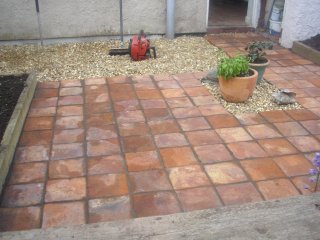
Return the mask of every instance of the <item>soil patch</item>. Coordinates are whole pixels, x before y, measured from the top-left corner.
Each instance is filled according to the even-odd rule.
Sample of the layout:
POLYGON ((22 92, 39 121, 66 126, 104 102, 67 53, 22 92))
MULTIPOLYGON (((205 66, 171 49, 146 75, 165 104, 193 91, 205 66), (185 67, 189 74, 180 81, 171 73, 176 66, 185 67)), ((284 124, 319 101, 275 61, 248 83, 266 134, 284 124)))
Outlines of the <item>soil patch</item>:
POLYGON ((0 143, 2 140, 2 138, 8 123, 10 119, 21 93, 24 88, 28 75, 25 74, 23 75, 16 76, 12 75, 4 76, 0 76, 0 104, 1 102, 0 109, 0 143))
POLYGON ((303 41, 301 42, 307 45, 312 48, 317 50, 320 51, 320 34, 317 35, 309 39, 303 41))

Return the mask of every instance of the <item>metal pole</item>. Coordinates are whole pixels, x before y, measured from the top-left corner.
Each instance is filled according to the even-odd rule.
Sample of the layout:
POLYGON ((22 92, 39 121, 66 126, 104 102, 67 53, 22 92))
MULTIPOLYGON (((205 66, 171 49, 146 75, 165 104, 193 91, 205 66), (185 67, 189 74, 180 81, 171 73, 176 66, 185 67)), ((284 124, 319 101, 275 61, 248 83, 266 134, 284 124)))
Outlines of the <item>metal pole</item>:
POLYGON ((119 1, 120 7, 120 29, 121 39, 122 45, 124 44, 123 29, 123 11, 122 11, 123 9, 122 4, 122 0, 119 1))
POLYGON ((167 18, 166 37, 169 39, 174 39, 175 33, 175 0, 167 0, 167 18))
POLYGON ((41 20, 40 15, 40 11, 39 4, 38 0, 35 0, 36 10, 37 14, 38 28, 40 38, 41 44, 41 46, 43 46, 43 42, 42 31, 41 20))

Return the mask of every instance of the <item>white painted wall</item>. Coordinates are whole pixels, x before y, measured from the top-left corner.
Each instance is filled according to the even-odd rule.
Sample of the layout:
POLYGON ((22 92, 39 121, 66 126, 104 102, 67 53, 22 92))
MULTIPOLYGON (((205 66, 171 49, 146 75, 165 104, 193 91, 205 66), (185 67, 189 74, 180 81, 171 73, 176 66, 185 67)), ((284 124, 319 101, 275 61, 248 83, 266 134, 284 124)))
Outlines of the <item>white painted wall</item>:
MULTIPOLYGON (((43 33, 43 37, 48 39, 61 38, 70 38, 96 36, 106 36, 119 35, 119 0, 39 0, 43 33)), ((0 40, 39 39, 38 26, 34 0, 0 0, 0 40)), ((123 0, 124 30, 124 34, 136 34, 143 28, 147 34, 164 34, 166 26, 166 0, 123 0)), ((207 0, 176 0, 176 22, 175 27, 176 33, 193 33, 206 32, 207 22, 207 0)))
POLYGON ((282 25, 282 34, 280 42, 282 46, 287 48, 291 48, 294 41, 298 41, 307 39, 320 33, 320 0, 286 0, 285 3, 284 13, 282 25))

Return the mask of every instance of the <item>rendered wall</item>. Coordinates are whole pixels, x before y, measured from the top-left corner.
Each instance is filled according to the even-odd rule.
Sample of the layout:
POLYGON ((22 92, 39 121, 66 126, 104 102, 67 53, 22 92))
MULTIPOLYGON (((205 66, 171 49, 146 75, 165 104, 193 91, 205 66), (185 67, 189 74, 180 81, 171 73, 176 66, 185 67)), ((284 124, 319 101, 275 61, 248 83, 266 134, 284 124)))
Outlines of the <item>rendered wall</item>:
MULTIPOLYGON (((43 38, 87 37, 85 36, 102 36, 119 35, 119 0, 39 0, 43 34, 43 38)), ((38 30, 38 26, 34 0, 0 0, 0 40, 36 39, 39 37, 38 30)), ((150 34, 164 34, 166 26, 166 0, 149 0, 145 1, 137 0, 123 0, 124 30, 125 34, 135 34, 141 29, 150 34)), ((176 33, 185 33, 206 32, 206 24, 207 0, 176 0, 176 33)))
POLYGON ((294 41, 304 40, 316 35, 320 33, 320 0, 286 0, 285 2, 284 15, 282 25, 282 35, 280 43, 283 47, 291 48, 294 41))

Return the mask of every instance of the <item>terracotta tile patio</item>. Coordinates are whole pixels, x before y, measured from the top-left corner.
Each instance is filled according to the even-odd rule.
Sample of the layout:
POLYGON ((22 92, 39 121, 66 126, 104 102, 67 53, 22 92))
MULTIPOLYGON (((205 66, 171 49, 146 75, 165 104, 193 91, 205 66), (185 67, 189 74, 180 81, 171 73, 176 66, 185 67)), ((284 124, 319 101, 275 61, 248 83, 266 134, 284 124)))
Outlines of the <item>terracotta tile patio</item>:
MULTIPOLYGON (((0 216, 0 231, 53 227, 175 213, 235 204, 281 198, 302 194, 311 194, 303 188, 311 165, 310 158, 314 152, 320 150, 319 136, 320 132, 320 100, 317 96, 320 90, 320 67, 279 46, 269 53, 272 63, 264 77, 271 82, 299 90, 298 101, 306 108, 300 110, 267 112, 259 114, 246 114, 236 118, 228 113, 198 81, 206 73, 191 73, 187 74, 105 78, 39 83, 29 113, 1 201, 0 216)), ((250 40, 263 38, 259 35, 249 34, 235 38, 231 35, 208 36, 209 41, 218 46, 228 43, 227 51, 231 55, 243 50, 243 46, 250 40)))

